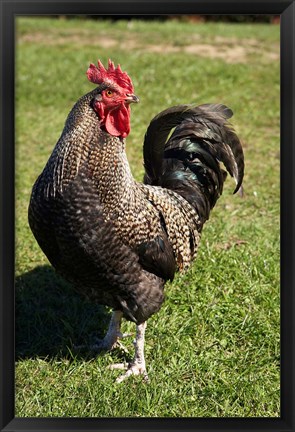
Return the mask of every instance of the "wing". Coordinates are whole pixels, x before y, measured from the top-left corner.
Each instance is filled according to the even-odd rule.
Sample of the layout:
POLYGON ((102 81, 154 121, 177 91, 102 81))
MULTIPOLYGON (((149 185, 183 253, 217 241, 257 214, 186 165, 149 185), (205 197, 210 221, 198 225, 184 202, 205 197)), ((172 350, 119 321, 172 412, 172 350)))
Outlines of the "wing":
POLYGON ((144 266, 138 253, 123 243, 116 232, 112 221, 106 221, 92 181, 82 172, 65 190, 55 206, 55 234, 60 250, 61 261, 57 267, 60 273, 76 285, 83 294, 97 301, 122 310, 126 318, 138 323, 144 321, 152 314, 159 310, 163 300, 163 292, 164 280, 153 273, 146 271, 149 266, 144 266))

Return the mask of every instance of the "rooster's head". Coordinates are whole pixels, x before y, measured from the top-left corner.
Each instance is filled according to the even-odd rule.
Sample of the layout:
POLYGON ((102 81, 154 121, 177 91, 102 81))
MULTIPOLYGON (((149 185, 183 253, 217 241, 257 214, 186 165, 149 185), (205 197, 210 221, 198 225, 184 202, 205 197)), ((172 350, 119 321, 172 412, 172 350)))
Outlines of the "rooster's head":
POLYGON ((93 64, 90 65, 87 71, 87 76, 90 81, 99 85, 98 92, 95 97, 93 107, 101 121, 101 125, 104 126, 108 133, 114 136, 119 136, 124 138, 130 133, 130 103, 135 102, 139 102, 139 98, 133 93, 133 85, 131 80, 127 73, 122 71, 119 64, 116 68, 113 62, 109 60, 107 70, 103 65, 99 59, 98 62, 98 67, 93 64))

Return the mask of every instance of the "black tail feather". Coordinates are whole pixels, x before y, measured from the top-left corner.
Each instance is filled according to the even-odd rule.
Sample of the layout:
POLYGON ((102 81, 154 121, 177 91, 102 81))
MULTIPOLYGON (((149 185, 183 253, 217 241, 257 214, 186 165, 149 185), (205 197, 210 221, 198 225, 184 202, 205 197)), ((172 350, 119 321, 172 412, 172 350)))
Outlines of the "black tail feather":
POLYGON ((173 107, 157 115, 152 121, 146 133, 144 145, 144 159, 146 172, 144 181, 149 184, 157 185, 174 190, 181 195, 195 207, 203 221, 208 219, 210 210, 215 204, 222 191, 226 173, 220 166, 219 162, 223 163, 226 169, 236 182, 234 193, 238 191, 242 183, 244 171, 244 160, 242 146, 237 136, 226 120, 234 114, 228 107, 218 104, 207 104, 196 107, 192 107, 185 105, 173 107), (171 129, 176 126, 170 138, 166 141, 171 129))

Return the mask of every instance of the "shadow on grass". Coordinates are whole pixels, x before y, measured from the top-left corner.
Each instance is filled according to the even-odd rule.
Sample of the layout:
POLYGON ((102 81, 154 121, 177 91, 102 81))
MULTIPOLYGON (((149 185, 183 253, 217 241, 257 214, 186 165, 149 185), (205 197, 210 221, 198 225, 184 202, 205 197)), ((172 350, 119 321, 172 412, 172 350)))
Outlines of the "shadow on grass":
POLYGON ((54 356, 61 357, 93 357, 98 355, 86 349, 81 352, 75 349, 74 345, 85 344, 89 346, 97 338, 103 337, 106 331, 110 317, 110 312, 103 306, 89 303, 72 289, 70 285, 57 275, 50 266, 40 266, 16 278, 16 359, 54 356))

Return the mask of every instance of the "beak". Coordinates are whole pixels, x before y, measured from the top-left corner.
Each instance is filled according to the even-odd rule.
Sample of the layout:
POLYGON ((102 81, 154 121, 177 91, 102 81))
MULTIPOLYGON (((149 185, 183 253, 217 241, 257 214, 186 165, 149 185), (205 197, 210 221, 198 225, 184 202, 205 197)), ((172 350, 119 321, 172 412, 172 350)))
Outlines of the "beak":
POLYGON ((133 103, 137 103, 139 102, 139 98, 136 95, 132 94, 126 94, 125 103, 129 103, 127 104, 133 103))

